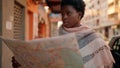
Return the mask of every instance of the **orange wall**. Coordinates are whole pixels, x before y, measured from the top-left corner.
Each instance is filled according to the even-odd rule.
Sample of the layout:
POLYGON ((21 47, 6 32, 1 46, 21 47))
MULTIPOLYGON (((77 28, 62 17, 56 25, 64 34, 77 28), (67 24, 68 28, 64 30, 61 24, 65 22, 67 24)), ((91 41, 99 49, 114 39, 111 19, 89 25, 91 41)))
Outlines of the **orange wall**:
MULTIPOLYGON (((34 18, 34 15, 32 15, 36 13, 36 14, 39 14, 42 18, 44 18, 45 21, 45 24, 44 25, 43 24, 40 25, 42 27, 38 28, 37 26, 36 28, 41 29, 38 31, 38 37, 40 38, 41 37, 43 38, 43 37, 45 38, 45 37, 48 37, 49 36, 49 24, 48 24, 48 16, 47 16, 47 13, 45 12, 44 6, 41 6, 40 9, 38 10, 38 5, 35 4, 35 3, 32 2, 32 0, 27 0, 27 10, 28 10, 28 17, 29 19, 28 18, 29 28, 28 28, 29 32, 28 33, 30 33, 28 34, 29 36, 28 37, 29 37, 29 40, 31 40, 35 38, 33 37, 34 34, 33 32, 34 32, 34 27, 33 24, 37 24, 38 25, 38 23, 35 23, 33 20, 36 19, 34 18), (42 30, 40 31, 40 30, 42 30)), ((39 21, 38 21, 39 22, 39 21)))
POLYGON ((28 23, 29 27, 28 25, 28 31, 29 31, 27 35, 28 35, 28 39, 31 40, 33 39, 33 28, 34 30, 33 26, 34 22, 33 21, 34 17, 33 14, 36 13, 38 14, 38 5, 35 4, 35 2, 34 4, 32 0, 27 0, 27 11, 28 17, 28 21, 29 25, 28 23))
POLYGON ((33 13, 29 11, 28 12, 29 17, 28 15, 29 19, 29 35, 28 33, 29 37, 29 40, 32 40, 33 38, 33 13))
POLYGON ((38 13, 38 5, 35 4, 35 2, 34 4, 32 0, 27 0, 27 9, 32 12, 34 13, 38 13))
MULTIPOLYGON (((49 25, 50 26, 49 22, 48 13, 47 14, 44 8, 44 6, 40 5, 39 8, 39 12, 38 10, 39 16, 39 17, 43 18, 45 22, 43 23, 45 23, 43 27, 45 28, 42 28, 42 32, 44 32, 41 34, 45 34, 42 36, 47 37, 51 36, 49 35, 50 29, 49 25)), ((38 22, 40 23, 40 18, 38 22)))
POLYGON ((44 23, 39 23, 38 26, 38 38, 45 38, 46 36, 46 24, 44 23))

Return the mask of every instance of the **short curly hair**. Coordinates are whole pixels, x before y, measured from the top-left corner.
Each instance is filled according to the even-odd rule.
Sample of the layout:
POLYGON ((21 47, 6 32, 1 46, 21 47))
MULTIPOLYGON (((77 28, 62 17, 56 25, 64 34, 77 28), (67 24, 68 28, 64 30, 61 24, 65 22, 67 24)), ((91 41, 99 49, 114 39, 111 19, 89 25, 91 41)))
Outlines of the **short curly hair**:
POLYGON ((82 0, 62 0, 61 3, 61 7, 68 5, 74 6, 73 7, 77 10, 75 11, 82 12, 82 14, 81 19, 84 15, 85 11, 85 2, 82 0))

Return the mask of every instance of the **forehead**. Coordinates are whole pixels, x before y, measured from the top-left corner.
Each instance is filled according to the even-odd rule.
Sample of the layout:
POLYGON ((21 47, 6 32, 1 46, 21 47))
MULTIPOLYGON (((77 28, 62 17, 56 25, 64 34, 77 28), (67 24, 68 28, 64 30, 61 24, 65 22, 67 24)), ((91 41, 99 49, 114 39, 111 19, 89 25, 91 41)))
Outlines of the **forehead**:
POLYGON ((68 11, 76 11, 76 10, 73 6, 69 5, 66 5, 61 7, 61 12, 68 11))

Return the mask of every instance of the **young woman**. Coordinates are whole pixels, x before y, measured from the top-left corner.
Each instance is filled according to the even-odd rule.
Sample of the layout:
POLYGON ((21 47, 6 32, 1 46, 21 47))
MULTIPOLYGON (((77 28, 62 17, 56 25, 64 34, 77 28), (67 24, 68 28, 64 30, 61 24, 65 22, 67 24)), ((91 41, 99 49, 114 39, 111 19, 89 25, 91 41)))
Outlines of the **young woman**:
POLYGON ((81 54, 84 64, 84 67, 87 68, 111 68, 113 63, 114 63, 114 60, 111 54, 110 49, 109 47, 101 37, 96 32, 91 29, 87 27, 82 25, 81 22, 82 17, 83 19, 85 8, 85 4, 83 0, 62 0, 61 5, 61 11, 63 23, 62 26, 61 26, 59 31, 60 35, 66 34, 69 33, 73 33, 73 31, 76 35, 78 41, 81 54))

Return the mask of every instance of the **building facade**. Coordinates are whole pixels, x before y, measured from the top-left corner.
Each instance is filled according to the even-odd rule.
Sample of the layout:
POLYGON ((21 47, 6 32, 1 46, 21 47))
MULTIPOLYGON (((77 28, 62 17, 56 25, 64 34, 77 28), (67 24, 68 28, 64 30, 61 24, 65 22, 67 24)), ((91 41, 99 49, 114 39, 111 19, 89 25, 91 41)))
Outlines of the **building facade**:
MULTIPOLYGON (((50 29, 51 31, 50 25, 50 21, 48 17, 49 13, 47 5, 45 4, 45 0, 38 0, 40 1, 36 0, 0 0, 0 10, 1 8, 0 13, 0 36, 4 37, 5 38, 17 39, 22 40, 32 40, 38 38, 45 38, 50 36, 50 29)), ((12 65, 12 60, 11 62, 13 54, 9 49, 2 41, 1 39, 0 42, 0 68, 13 68, 12 65)))
MULTIPOLYGON (((25 16, 26 12, 26 0, 0 0, 1 1, 0 4, 1 2, 0 7, 1 7, 0 14, 0 20, 1 18, 0 23, 1 29, 0 27, 1 32, 0 30, 0 35, 4 37, 5 38, 12 38, 25 40, 26 38, 25 39, 26 31, 25 33, 26 26, 25 28, 26 14, 25 16)), ((1 44, 0 53, 0 60, 1 58, 0 63, 0 68, 12 68, 11 58, 13 55, 12 53, 4 43, 0 40, 1 44)))
POLYGON ((118 0, 85 0, 86 4, 86 10, 84 19, 82 20, 84 24, 86 24, 97 31, 98 32, 100 33, 107 38, 110 39, 112 36, 120 34, 119 29, 120 31, 120 25, 119 27, 120 23, 119 25, 120 21, 120 13, 118 9, 120 8, 120 5, 117 3, 120 3, 120 1, 118 0))
MULTIPOLYGON (((27 37, 27 30, 28 32, 27 27, 27 7, 26 0, 0 0, 2 1, 0 6, 1 8, 0 13, 1 11, 1 16, 0 16, 2 20, 0 20, 1 21, 0 25, 1 23, 1 33, 0 31, 1 36, 3 36, 5 38, 11 38, 23 40, 26 40, 27 39, 26 35, 27 37)), ((10 58, 14 55, 12 53, 4 43, 1 43, 1 47, 2 46, 0 50, 1 54, 0 55, 1 55, 0 60, 1 58, 0 68, 12 68, 12 61, 11 63, 12 58, 10 58)), ((2 42, 1 40, 0 42, 2 42)))

